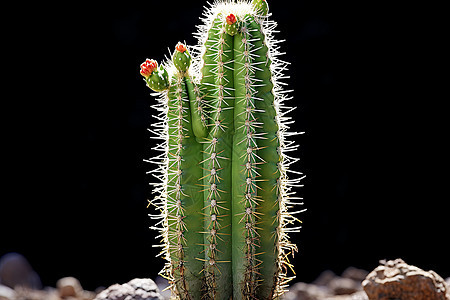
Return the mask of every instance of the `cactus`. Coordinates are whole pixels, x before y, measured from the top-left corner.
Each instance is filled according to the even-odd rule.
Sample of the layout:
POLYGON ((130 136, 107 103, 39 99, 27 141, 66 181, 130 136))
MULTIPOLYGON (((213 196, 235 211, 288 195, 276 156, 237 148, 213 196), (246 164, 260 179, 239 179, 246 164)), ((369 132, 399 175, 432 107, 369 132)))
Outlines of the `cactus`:
POLYGON ((290 179, 287 173, 302 174, 288 168, 298 160, 285 154, 298 148, 287 137, 297 133, 287 132, 292 119, 285 115, 293 109, 283 102, 291 99, 281 81, 288 64, 280 59, 279 42, 272 37, 276 22, 269 20, 268 6, 266 0, 240 1, 234 2, 216 2, 206 9, 204 24, 199 27, 199 46, 190 47, 178 42, 171 58, 160 65, 148 58, 141 66, 141 72, 149 88, 156 92, 158 104, 154 106, 160 113, 156 116, 159 121, 151 131, 164 141, 155 148, 163 153, 149 161, 158 164, 158 168, 150 172, 162 182, 154 184, 155 197, 151 202, 161 214, 150 216, 159 221, 152 228, 160 230, 161 246, 166 263, 161 273, 169 281, 173 297, 180 299, 279 299, 286 289, 287 283, 296 276, 288 257, 298 250, 296 245, 290 242, 288 234, 301 228, 292 224, 299 222, 296 215, 299 211, 290 211, 298 202, 292 187, 301 186, 301 177, 290 179))

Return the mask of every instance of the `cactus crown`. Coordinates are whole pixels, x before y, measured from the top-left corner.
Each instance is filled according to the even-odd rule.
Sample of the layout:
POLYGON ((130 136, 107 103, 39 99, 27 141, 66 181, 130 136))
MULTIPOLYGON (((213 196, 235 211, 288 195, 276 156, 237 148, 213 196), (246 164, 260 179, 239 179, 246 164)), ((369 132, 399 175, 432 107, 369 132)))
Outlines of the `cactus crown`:
POLYGON ((150 216, 159 221, 152 228, 160 231, 162 253, 167 262, 161 274, 169 280, 174 297, 181 299, 277 299, 284 293, 288 282, 295 277, 288 272, 293 269, 288 257, 297 251, 297 246, 289 241, 289 233, 297 231, 301 226, 291 226, 299 221, 292 209, 302 198, 296 197, 293 188, 301 185, 302 176, 292 179, 287 173, 303 175, 288 168, 299 159, 289 156, 288 152, 297 150, 297 146, 287 138, 296 133, 288 132, 292 119, 285 114, 294 110, 285 103, 291 98, 282 81, 288 63, 280 59, 279 42, 272 36, 276 23, 270 19, 266 0, 240 1, 234 2, 216 2, 207 8, 197 34, 199 45, 193 46, 177 43, 171 59, 159 67, 149 59, 141 65, 141 72, 148 86, 158 94, 158 104, 154 106, 159 112, 153 133, 164 141, 155 148, 162 154, 149 160, 159 167, 150 172, 163 183, 154 184, 155 197, 151 202, 161 214, 150 216))

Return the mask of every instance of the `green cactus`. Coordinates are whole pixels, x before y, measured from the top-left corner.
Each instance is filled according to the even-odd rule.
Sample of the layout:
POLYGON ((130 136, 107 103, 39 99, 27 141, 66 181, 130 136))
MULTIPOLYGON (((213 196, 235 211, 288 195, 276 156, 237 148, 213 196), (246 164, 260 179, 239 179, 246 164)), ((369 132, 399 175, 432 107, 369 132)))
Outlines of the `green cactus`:
POLYGON ((255 0, 251 3, 241 0, 237 2, 217 2, 207 9, 204 25, 199 27, 200 47, 187 47, 179 42, 170 60, 158 67, 156 61, 148 60, 141 65, 141 72, 148 86, 159 94, 157 108, 160 112, 154 133, 164 140, 157 148, 163 153, 151 160, 160 166, 152 172, 163 184, 155 184, 156 197, 151 201, 162 214, 153 217, 160 220, 154 228, 161 231, 163 254, 167 262, 161 273, 170 281, 173 298, 182 299, 279 299, 294 276, 290 274, 293 269, 288 256, 297 251, 297 246, 289 241, 288 233, 296 231, 301 227, 287 227, 298 221, 296 212, 287 211, 299 202, 291 187, 300 185, 301 178, 289 179, 286 173, 302 174, 288 169, 296 160, 285 153, 296 150, 297 146, 286 140, 288 126, 292 121, 284 114, 292 110, 282 102, 289 99, 281 81, 287 63, 279 59, 278 41, 271 34, 277 23, 269 20, 268 7, 265 0, 255 0))

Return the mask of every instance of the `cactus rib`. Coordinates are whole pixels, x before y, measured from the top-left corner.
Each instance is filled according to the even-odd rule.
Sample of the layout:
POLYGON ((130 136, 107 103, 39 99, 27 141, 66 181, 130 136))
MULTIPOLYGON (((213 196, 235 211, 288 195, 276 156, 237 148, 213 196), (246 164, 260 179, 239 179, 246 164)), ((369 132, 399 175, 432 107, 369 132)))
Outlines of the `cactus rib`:
POLYGON ((201 277, 199 273, 203 265, 195 259, 201 250, 202 236, 199 232, 203 229, 202 218, 196 213, 203 208, 203 198, 200 192, 201 188, 197 182, 202 173, 197 167, 202 157, 201 153, 202 145, 195 140, 191 126, 190 106, 186 88, 185 78, 181 72, 173 77, 168 93, 168 124, 169 130, 168 163, 167 200, 167 212, 169 245, 170 256, 172 264, 171 279, 177 288, 176 290, 181 299, 198 299, 201 282, 201 277))
POLYGON ((279 208, 277 204, 277 186, 280 176, 278 169, 278 164, 280 160, 279 151, 279 143, 277 135, 278 127, 275 117, 273 87, 270 69, 271 60, 267 55, 268 48, 265 43, 260 24, 251 16, 246 19, 246 25, 243 29, 247 36, 246 40, 249 45, 248 54, 252 59, 252 64, 254 75, 251 85, 255 105, 252 109, 260 125, 256 130, 255 135, 260 138, 258 141, 258 148, 257 152, 261 162, 259 166, 258 187, 258 196, 262 199, 257 208, 257 213, 263 216, 257 222, 261 252, 258 257, 261 262, 259 270, 260 276, 262 283, 258 288, 257 297, 262 299, 271 298, 272 290, 275 286, 274 280, 277 278, 277 269, 276 261, 279 254, 276 247, 276 231, 279 224, 277 219, 277 215, 279 208))
POLYGON ((192 125, 193 132, 199 143, 208 136, 207 118, 208 114, 205 108, 205 103, 204 96, 201 91, 199 85, 187 74, 185 79, 186 81, 186 85, 189 97, 192 125))
POLYGON ((234 36, 234 47, 235 69, 234 73, 235 87, 235 109, 234 113, 235 125, 233 160, 233 174, 234 178, 233 191, 233 277, 235 284, 234 299, 254 299, 257 285, 256 276, 259 272, 259 260, 257 256, 260 244, 260 233, 258 233, 258 224, 260 217, 256 209, 261 199, 258 191, 259 187, 257 183, 259 176, 260 165, 265 161, 258 155, 259 148, 257 140, 263 137, 257 135, 257 128, 261 126, 256 109, 256 92, 253 86, 255 82, 254 58, 251 54, 252 49, 251 38, 246 26, 248 15, 241 22, 241 31, 234 36))
POLYGON ((208 299, 229 299, 231 292, 229 283, 231 279, 231 172, 232 134, 234 124, 232 111, 234 96, 232 75, 233 65, 233 39, 226 34, 220 15, 213 25, 212 31, 214 35, 212 39, 212 46, 209 50, 209 54, 205 56, 205 65, 211 66, 208 73, 202 73, 209 78, 214 78, 214 83, 209 90, 213 94, 210 98, 210 114, 209 137, 204 143, 204 165, 205 173, 204 184, 206 189, 205 194, 205 242, 206 246, 205 287, 204 291, 208 299))

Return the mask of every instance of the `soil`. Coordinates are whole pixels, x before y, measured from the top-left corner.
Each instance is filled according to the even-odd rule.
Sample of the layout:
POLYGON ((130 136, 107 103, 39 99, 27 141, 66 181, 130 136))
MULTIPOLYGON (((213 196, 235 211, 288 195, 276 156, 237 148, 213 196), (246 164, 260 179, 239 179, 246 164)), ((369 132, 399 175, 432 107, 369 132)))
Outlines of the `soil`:
MULTIPOLYGON (((133 300, 170 299, 170 292, 167 288, 167 281, 160 277, 154 280, 146 279, 134 279, 127 283, 117 284, 106 289, 101 287, 95 291, 85 291, 78 279, 71 277, 60 278, 55 287, 42 287, 38 275, 33 270, 26 259, 18 253, 10 253, 0 258, 0 300, 113 300, 133 300)), ((377 293, 377 289, 385 294, 389 291, 389 286, 382 284, 389 274, 396 274, 403 271, 402 276, 397 276, 398 281, 395 290, 396 294, 403 283, 408 284, 408 273, 414 271, 414 279, 417 280, 417 271, 430 282, 436 282, 436 291, 440 296, 434 299, 450 300, 450 278, 444 280, 432 271, 424 271, 414 266, 409 266, 401 260, 381 262, 379 266, 369 273, 368 271, 352 267, 347 268, 342 274, 338 275, 328 270, 323 272, 317 279, 310 283, 298 282, 291 285, 282 300, 369 300, 368 294, 373 299, 385 299, 377 293), (398 273, 394 269, 400 265, 398 273), (372 282, 376 282, 376 288, 372 282)), ((415 288, 410 285, 405 289, 415 288)), ((423 299, 433 300, 428 297, 423 299)))

